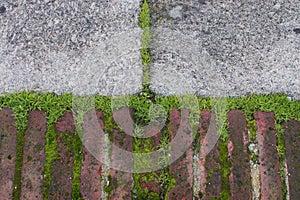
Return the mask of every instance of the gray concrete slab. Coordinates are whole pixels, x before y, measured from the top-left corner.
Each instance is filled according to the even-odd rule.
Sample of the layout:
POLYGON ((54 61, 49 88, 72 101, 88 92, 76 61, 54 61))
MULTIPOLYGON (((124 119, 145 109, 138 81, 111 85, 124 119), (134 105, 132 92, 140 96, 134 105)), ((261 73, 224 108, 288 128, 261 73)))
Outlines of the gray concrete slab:
POLYGON ((30 1, 18 0, 0 0, 0 70, 0 94, 18 92, 22 90, 47 91, 59 94, 66 92, 72 92, 83 95, 93 94, 110 95, 135 93, 141 89, 142 81, 142 70, 140 54, 140 37, 141 31, 138 27, 138 17, 140 10, 140 0, 113 0, 109 1, 101 0, 80 0, 76 1, 62 0, 34 0, 30 1))
POLYGON ((156 93, 164 95, 194 93, 203 96, 237 96, 253 94, 285 93, 296 99, 300 99, 300 35, 298 30, 300 26, 300 0, 262 1, 257 0, 251 1, 227 1, 203 0, 199 1, 185 0, 149 0, 151 6, 153 41, 151 51, 153 58, 151 69, 152 76, 151 81, 151 89, 156 93))

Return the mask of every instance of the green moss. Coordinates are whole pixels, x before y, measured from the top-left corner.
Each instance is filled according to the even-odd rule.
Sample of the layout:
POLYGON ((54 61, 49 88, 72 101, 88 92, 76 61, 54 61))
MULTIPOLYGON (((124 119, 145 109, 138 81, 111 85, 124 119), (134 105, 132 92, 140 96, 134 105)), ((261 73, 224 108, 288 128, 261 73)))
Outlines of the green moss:
POLYGON ((72 198, 75 199, 80 199, 82 198, 80 192, 80 179, 82 163, 82 142, 77 132, 76 133, 73 140, 74 150, 74 166, 73 173, 72 192, 72 198))
POLYGON ((18 131, 17 136, 16 156, 16 161, 14 177, 13 188, 13 199, 15 200, 20 199, 21 193, 21 174, 22 170, 23 152, 24 136, 24 132, 22 131, 18 131))
POLYGON ((230 168, 231 164, 229 160, 228 159, 228 155, 227 142, 229 141, 225 140, 227 141, 221 141, 219 145, 219 153, 220 151, 219 163, 221 164, 221 168, 222 182, 220 199, 225 200, 229 200, 230 198, 230 189, 229 180, 230 168))
POLYGON ((103 189, 104 187, 104 190, 108 197, 110 196, 110 194, 114 188, 113 181, 111 175, 108 175, 107 178, 107 180, 109 184, 105 185, 104 185, 103 189))
POLYGON ((44 173, 43 192, 43 199, 48 199, 48 195, 51 182, 52 178, 52 164, 57 158, 58 160, 58 154, 57 149, 58 143, 57 145, 56 139, 57 133, 56 133, 54 125, 50 125, 47 130, 46 137, 46 143, 45 150, 46 158, 44 168, 44 173))

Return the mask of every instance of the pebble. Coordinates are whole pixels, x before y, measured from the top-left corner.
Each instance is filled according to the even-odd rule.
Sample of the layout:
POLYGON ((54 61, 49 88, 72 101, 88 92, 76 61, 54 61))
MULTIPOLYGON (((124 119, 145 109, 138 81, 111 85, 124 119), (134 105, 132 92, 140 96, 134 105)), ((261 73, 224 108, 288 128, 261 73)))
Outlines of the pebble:
POLYGON ((297 34, 300 34, 300 28, 296 28, 292 30, 297 34))
POLYGON ((5 12, 6 10, 5 6, 1 6, 0 8, 0 12, 1 14, 5 12))

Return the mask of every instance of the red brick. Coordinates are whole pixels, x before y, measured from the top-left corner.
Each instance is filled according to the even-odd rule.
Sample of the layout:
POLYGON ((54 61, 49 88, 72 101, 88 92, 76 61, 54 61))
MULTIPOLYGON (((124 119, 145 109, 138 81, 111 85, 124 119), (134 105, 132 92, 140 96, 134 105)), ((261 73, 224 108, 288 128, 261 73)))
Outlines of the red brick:
POLYGON ((47 121, 45 113, 42 111, 30 111, 28 118, 28 125, 27 129, 25 133, 25 138, 23 150, 23 163, 22 168, 21 191, 21 199, 42 199, 43 197, 42 192, 43 178, 45 158, 45 145, 46 141, 45 137, 47 130, 47 121))
POLYGON ((128 108, 122 108, 113 112, 113 118, 116 123, 120 126, 125 133, 132 136, 133 134, 134 127, 134 123, 132 117, 131 118, 132 110, 128 108))
MULTIPOLYGON (((80 187, 81 195, 84 199, 88 199, 93 200, 101 199, 101 173, 102 165, 101 161, 102 155, 100 151, 96 157, 84 146, 83 149, 83 158, 81 172, 81 183, 80 187)), ((97 145, 93 145, 101 149, 103 142, 103 137, 101 137, 101 133, 99 131, 99 126, 102 130, 104 126, 103 119, 103 113, 99 111, 92 111, 84 115, 84 121, 83 126, 85 145, 89 145, 89 149, 93 143, 93 142, 97 142, 97 145)))
POLYGON ((278 199, 282 199, 282 190, 280 174, 279 156, 276 147, 276 133, 274 125, 274 114, 269 112, 256 112, 254 116, 256 120, 257 128, 257 136, 259 155, 259 166, 261 181, 261 200, 278 199))
POLYGON ((81 176, 80 178, 81 182, 80 189, 81 195, 83 199, 96 200, 101 199, 101 179, 100 181, 102 165, 84 146, 83 148, 83 159, 81 171, 81 176))
POLYGON ((288 183, 290 199, 300 199, 300 146, 300 125, 299 121, 291 120, 285 123, 281 126, 285 129, 284 134, 284 138, 285 142, 286 152, 285 151, 286 158, 288 177, 288 183))
MULTIPOLYGON (((57 145, 58 158, 52 164, 52 178, 49 190, 48 199, 54 199, 52 200, 61 199, 72 199, 72 181, 73 177, 74 157, 74 149, 68 149, 67 142, 67 137, 73 137, 74 134, 73 129, 63 129, 68 131, 66 132, 58 133, 56 139, 58 146, 57 145)), ((59 124, 66 124, 66 128, 68 123, 73 121, 73 117, 66 118, 65 115, 59 120, 59 124)))
MULTIPOLYGON (((110 173, 112 180, 113 189, 110 195, 109 199, 115 200, 120 199, 128 200, 132 199, 131 191, 132 191, 133 182, 132 173, 128 172, 119 171, 118 169, 112 169, 111 168, 110 173)), ((126 151, 132 152, 133 149, 132 144, 133 140, 132 136, 126 134, 118 131, 114 130, 113 136, 113 140, 114 144, 117 147, 122 149, 126 151)), ((111 157, 112 162, 119 162, 121 158, 121 160, 125 165, 129 165, 133 166, 133 158, 127 158, 119 157, 121 156, 117 154, 119 153, 113 149, 112 152, 112 159, 111 157)))
POLYGON ((12 199, 13 185, 14 173, 15 169, 16 153, 16 140, 17 130, 15 126, 14 127, 15 119, 13 116, 13 113, 11 109, 2 109, 0 112, 0 159, 1 157, 0 164, 0 195, 2 199, 12 199))
POLYGON ((234 200, 238 200, 242 199, 244 200, 248 199, 252 199, 251 191, 250 162, 247 148, 248 144, 248 139, 246 123, 246 119, 244 115, 241 111, 233 110, 228 113, 228 128, 229 136, 228 147, 228 151, 229 155, 228 156, 232 163, 231 172, 229 178, 230 183, 231 199, 234 200))
POLYGON ((58 121, 59 122, 56 122, 55 126, 58 131, 62 133, 67 132, 73 133, 74 135, 75 129, 75 121, 74 121, 72 112, 68 112, 64 114, 58 121))
MULTIPOLYGON (((178 110, 174 109, 170 111, 170 131, 171 139, 172 141, 177 134, 181 134, 180 139, 181 142, 175 147, 179 149, 178 153, 182 153, 181 157, 171 164, 169 168, 171 177, 175 178, 176 182, 176 186, 169 191, 168 198, 170 199, 178 199, 182 200, 184 199, 188 200, 193 198, 193 190, 192 186, 193 182, 193 152, 191 146, 184 152, 184 144, 192 144, 192 130, 190 126, 188 121, 189 115, 189 110, 182 110, 182 117, 178 110)), ((172 156, 176 156, 171 150, 171 159, 172 161, 172 156)))
POLYGON ((214 114, 212 114, 208 111, 202 111, 201 114, 199 127, 200 137, 200 145, 201 149, 200 150, 200 191, 199 191, 203 199, 210 199, 216 197, 216 198, 220 197, 222 180, 221 182, 221 175, 220 171, 221 167, 219 163, 218 164, 218 159, 220 155, 218 148, 219 142, 218 136, 216 130, 216 118, 214 114))

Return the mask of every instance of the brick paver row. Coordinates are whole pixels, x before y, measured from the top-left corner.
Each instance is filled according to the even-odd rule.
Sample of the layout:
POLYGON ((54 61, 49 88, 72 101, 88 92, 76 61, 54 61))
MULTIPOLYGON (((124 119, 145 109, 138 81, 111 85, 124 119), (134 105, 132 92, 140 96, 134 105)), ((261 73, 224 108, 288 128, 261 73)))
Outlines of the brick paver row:
MULTIPOLYGON (((21 199, 38 199, 42 198, 43 175, 45 158, 45 149, 47 125, 45 113, 41 111, 30 111, 28 118, 28 126, 25 133, 21 186, 21 199)), ((229 180, 231 199, 252 199, 251 189, 250 162, 248 151, 248 133, 246 119, 241 111, 236 110, 228 112, 228 158, 231 162, 229 180)), ((261 188, 261 199, 282 199, 282 187, 279 166, 279 158, 276 148, 276 132, 274 126, 274 114, 267 112, 257 112, 254 116, 257 126, 257 138, 259 153, 259 164, 261 188)), ((220 153, 218 147, 220 143, 215 129, 216 119, 214 114, 209 111, 202 111, 199 124, 200 142, 200 189, 199 194, 203 200, 221 196, 222 182, 220 169, 223 167, 219 159, 220 153)), ((48 199, 71 199, 72 189, 74 150, 67 148, 67 143, 75 134, 75 124, 72 113, 67 113, 56 123, 57 137, 57 145, 58 158, 52 165, 52 179, 49 190, 48 199)), ((0 195, 5 199, 12 199, 16 152, 16 137, 17 131, 14 125, 15 121, 11 109, 2 109, 0 113, 0 142, 1 168, 0 175, 1 185, 0 195)), ((290 120, 282 125, 285 134, 286 158, 288 177, 288 185, 290 199, 299 199, 300 193, 299 179, 300 175, 300 136, 300 122, 290 120)), ((176 186, 169 191, 168 199, 192 199, 193 195, 193 155, 193 150, 190 146, 181 157, 169 166, 170 175, 176 180, 176 186)), ((101 199, 101 188, 102 164, 83 146, 82 155, 81 181, 80 190, 83 199, 101 199)), ((110 169, 112 190, 109 195, 110 199, 132 199, 133 179, 132 174, 110 169)), ((170 135, 172 140, 182 130, 181 141, 191 142, 191 129, 187 120, 189 114, 188 110, 175 110, 170 111, 170 135)), ((96 127, 104 128, 103 112, 96 111, 96 121, 89 122, 91 114, 87 113, 84 118, 84 131, 89 132, 89 138, 84 138, 86 142, 99 141, 95 138, 99 132, 96 127)), ((126 151, 133 151, 133 137, 114 129, 113 134, 113 143, 126 151)), ((151 183, 141 183, 143 188, 152 189, 157 192, 157 182, 151 183)), ((112 150, 111 161, 119 159, 118 155, 112 150)), ((152 141, 156 143, 157 138, 152 141)), ((100 147, 104 144, 100 142, 100 147)))

